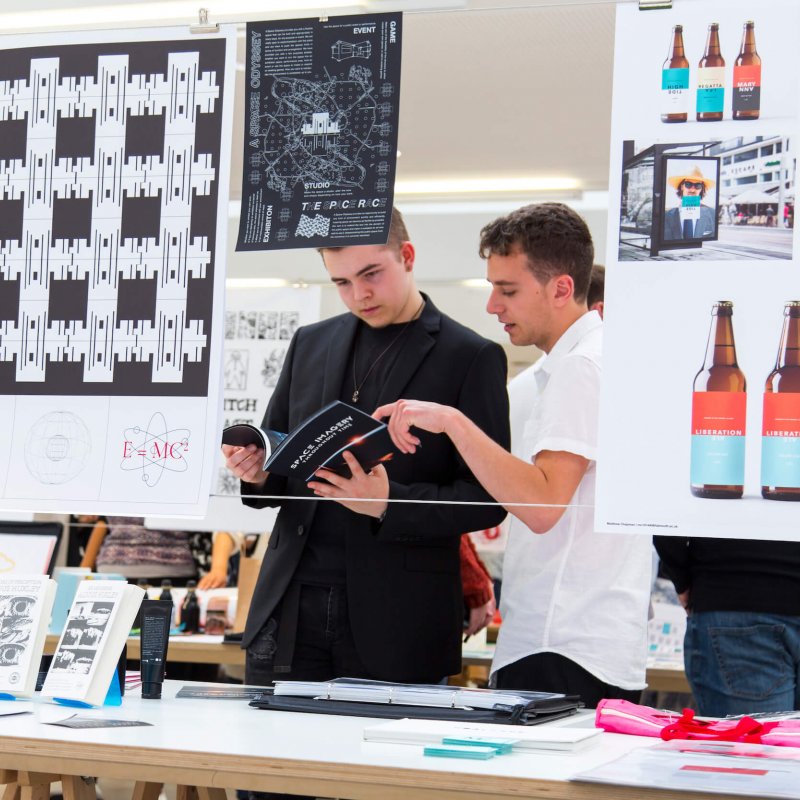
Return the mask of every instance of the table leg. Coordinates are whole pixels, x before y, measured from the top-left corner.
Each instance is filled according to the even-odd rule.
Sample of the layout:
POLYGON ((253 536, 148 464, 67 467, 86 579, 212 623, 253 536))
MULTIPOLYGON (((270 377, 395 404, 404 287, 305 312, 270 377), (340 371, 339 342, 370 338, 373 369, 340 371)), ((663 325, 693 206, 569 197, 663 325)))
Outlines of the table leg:
POLYGON ((135 785, 132 797, 132 800, 157 800, 163 787, 163 783, 156 783, 140 781, 137 781, 135 785))
POLYGON ((184 785, 177 785, 177 791, 176 800, 199 800, 198 793, 198 789, 196 786, 184 785))
POLYGON ((196 787, 199 800, 227 800, 227 794, 224 788, 201 787, 196 787))
POLYGON ((21 790, 20 784, 14 781, 12 782, 8 782, 2 793, 2 800, 20 800, 21 790))
POLYGON ((60 775, 19 770, 17 779, 20 789, 20 800, 49 800, 50 792, 50 784, 62 780, 60 775))
POLYGON ((96 789, 94 779, 89 777, 73 776, 62 776, 61 780, 62 784, 62 793, 64 800, 96 800, 96 789))

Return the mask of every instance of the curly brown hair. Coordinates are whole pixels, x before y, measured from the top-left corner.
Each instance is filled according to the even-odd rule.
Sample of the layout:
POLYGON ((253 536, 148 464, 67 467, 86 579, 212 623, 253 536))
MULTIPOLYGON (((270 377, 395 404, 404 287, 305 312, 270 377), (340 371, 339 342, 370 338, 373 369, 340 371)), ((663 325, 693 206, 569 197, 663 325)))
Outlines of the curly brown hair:
POLYGON ((481 231, 479 251, 481 258, 487 258, 494 253, 503 256, 522 251, 527 257, 529 268, 540 282, 545 283, 557 275, 568 274, 573 278, 575 299, 580 302, 586 299, 594 256, 594 249, 590 232, 583 218, 565 204, 551 202, 527 205, 489 223, 481 231))

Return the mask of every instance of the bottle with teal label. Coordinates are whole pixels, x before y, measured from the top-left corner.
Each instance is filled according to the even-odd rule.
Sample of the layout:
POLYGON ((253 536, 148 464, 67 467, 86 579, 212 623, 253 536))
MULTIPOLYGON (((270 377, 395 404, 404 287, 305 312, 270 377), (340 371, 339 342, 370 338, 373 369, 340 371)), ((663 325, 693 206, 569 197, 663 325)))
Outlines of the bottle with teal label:
POLYGON ((744 490, 746 405, 746 378, 738 364, 732 325, 733 303, 729 301, 718 301, 712 308, 712 318, 704 363, 694 378, 692 405, 691 455, 690 476, 691 492, 695 497, 718 499, 741 499, 744 490))
POLYGON ((689 63, 685 56, 682 25, 676 25, 673 29, 672 41, 670 52, 662 67, 661 106, 661 121, 668 123, 686 122, 688 118, 689 102, 689 63))
POLYGON ((762 497, 772 500, 800 501, 800 301, 792 301, 785 304, 783 327, 775 367, 766 380, 763 403, 761 476, 762 497))
POLYGON ((723 119, 725 83, 725 61, 721 54, 718 23, 710 23, 705 50, 698 66, 696 116, 697 121, 719 121, 723 119))

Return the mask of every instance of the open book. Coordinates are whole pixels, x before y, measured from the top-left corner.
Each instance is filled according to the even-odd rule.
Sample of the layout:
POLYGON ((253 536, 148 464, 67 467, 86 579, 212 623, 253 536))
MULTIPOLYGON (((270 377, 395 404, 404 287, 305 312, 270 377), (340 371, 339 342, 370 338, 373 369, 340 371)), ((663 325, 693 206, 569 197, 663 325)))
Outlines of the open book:
POLYGON ((0 692, 17 697, 31 697, 34 692, 56 590, 56 582, 45 575, 12 575, 0 576, 0 692))
POLYGON ((42 690, 42 696, 91 704, 102 705, 145 592, 142 588, 117 580, 84 580, 79 584, 42 690))
POLYGON ((359 409, 339 401, 334 401, 307 418, 287 434, 268 430, 247 423, 230 426, 223 430, 222 443, 242 447, 253 443, 265 451, 263 470, 286 477, 296 477, 304 481, 310 481, 317 470, 323 467, 349 478, 350 471, 342 455, 345 450, 351 451, 366 472, 379 463, 388 461, 396 452, 389 436, 387 425, 359 409))

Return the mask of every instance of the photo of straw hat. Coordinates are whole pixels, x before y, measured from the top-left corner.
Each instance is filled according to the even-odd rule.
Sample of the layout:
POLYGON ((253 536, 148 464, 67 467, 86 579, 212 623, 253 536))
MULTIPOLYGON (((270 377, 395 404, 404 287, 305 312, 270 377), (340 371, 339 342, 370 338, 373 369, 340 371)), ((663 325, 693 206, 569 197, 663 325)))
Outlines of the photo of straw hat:
POLYGON ((702 182, 707 190, 711 189, 717 183, 713 179, 705 177, 698 166, 696 164, 690 173, 686 174, 681 174, 669 177, 668 182, 671 186, 677 190, 684 181, 697 182, 702 182))

